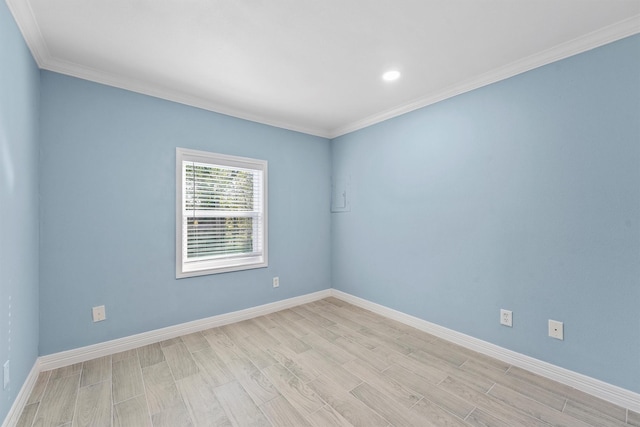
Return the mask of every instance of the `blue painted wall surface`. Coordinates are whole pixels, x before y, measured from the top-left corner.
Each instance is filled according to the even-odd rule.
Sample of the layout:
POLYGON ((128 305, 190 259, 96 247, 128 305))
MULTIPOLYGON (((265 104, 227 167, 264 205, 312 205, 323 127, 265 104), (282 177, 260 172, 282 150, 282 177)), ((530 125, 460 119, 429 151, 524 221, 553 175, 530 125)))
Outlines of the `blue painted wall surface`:
POLYGON ((640 393, 640 36, 634 36, 332 140, 333 179, 338 180, 351 175, 351 212, 332 214, 332 243, 333 287, 338 289, 565 368, 635 391, 640 393), (547 338, 547 319, 565 322, 565 341, 547 338), (514 310, 514 328, 499 326, 499 308, 514 310))
POLYGON ((254 123, 50 72, 43 71, 41 81, 41 256, 40 353, 44 355, 271 302, 330 288, 330 141, 325 139, 254 123), (182 279, 175 279, 175 147, 196 149, 268 160, 269 167, 269 268, 182 279), (91 306, 106 304, 107 321, 93 324, 91 318, 91 306), (273 276, 280 276, 280 287, 274 290, 270 284, 273 276))
POLYGON ((38 137, 39 71, 4 1, 0 1, 0 335, 0 366, 9 359, 11 381, 7 390, 0 389, 0 420, 5 418, 38 355, 38 247, 39 231, 38 208, 38 137))

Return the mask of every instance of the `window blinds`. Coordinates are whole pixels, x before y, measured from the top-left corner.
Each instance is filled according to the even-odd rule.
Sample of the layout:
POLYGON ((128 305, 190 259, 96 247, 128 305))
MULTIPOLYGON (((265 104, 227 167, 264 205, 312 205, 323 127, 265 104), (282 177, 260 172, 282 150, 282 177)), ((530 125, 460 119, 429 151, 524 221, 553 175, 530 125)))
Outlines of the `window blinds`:
POLYGON ((268 169, 267 161, 181 148, 176 148, 176 278, 181 278, 264 267, 268 266, 268 226, 267 211, 268 169))
POLYGON ((188 263, 200 262, 208 260, 244 257, 256 257, 262 255, 264 245, 263 234, 263 171, 230 166, 208 164, 192 161, 183 161, 183 262, 188 263))

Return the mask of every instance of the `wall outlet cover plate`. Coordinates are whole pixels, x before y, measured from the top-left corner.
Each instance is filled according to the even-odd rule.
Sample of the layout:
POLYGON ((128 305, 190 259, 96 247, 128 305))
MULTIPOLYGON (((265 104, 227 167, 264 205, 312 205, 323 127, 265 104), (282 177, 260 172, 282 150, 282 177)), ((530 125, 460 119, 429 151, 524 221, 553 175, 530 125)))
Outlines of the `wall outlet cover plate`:
POLYGON ((512 327, 513 325, 513 318, 512 311, 503 309, 501 309, 500 312, 500 324, 505 326, 512 327))
POLYGON ((563 322, 553 320, 549 319, 548 325, 549 331, 549 336, 556 339, 561 340, 563 340, 563 322))
POLYGON ((105 306, 103 305, 101 306, 93 307, 92 311, 93 321, 93 322, 97 322, 102 321, 106 319, 106 313, 105 306))

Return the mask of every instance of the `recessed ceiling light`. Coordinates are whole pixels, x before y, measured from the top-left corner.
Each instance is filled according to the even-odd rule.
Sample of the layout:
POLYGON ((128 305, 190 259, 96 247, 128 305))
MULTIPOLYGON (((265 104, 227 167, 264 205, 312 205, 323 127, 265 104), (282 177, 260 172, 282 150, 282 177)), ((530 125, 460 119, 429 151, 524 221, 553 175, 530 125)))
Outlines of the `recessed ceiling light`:
POLYGON ((384 79, 382 80, 388 81, 388 82, 397 80, 400 76, 400 72, 396 70, 392 70, 385 72, 382 77, 384 79))

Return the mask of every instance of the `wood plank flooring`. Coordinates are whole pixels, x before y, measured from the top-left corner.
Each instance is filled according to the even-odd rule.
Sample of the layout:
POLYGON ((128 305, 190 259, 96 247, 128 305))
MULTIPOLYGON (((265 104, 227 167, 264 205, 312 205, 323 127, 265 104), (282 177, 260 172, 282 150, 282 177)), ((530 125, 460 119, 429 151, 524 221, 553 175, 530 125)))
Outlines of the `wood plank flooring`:
POLYGON ((333 298, 319 301, 233 324, 215 328, 51 371, 41 373, 18 423, 19 427, 132 426, 293 426, 365 426, 640 426, 640 414, 595 398, 579 391, 442 340, 420 331, 333 298))

